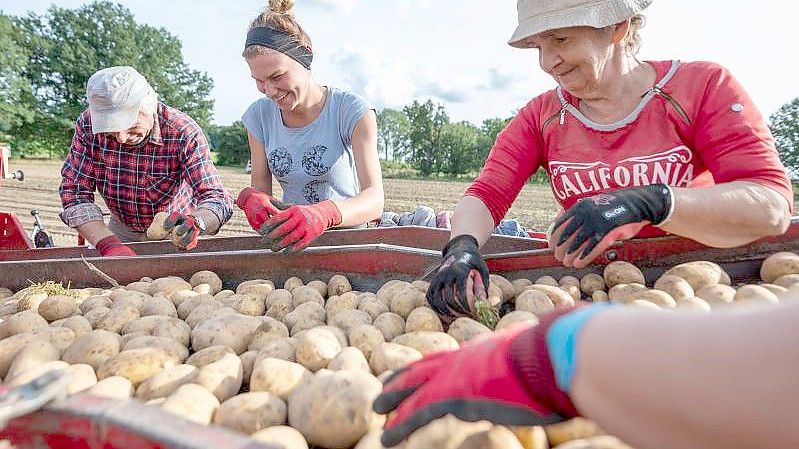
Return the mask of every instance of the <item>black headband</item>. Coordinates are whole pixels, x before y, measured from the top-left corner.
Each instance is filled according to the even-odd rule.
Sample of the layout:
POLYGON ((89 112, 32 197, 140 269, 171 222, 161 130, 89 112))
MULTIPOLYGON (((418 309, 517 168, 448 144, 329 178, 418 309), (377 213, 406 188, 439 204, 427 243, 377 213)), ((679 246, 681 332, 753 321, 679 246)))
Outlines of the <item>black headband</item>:
POLYGON ((255 45, 263 46, 280 52, 290 57, 298 62, 309 70, 313 58, 313 54, 309 48, 300 44, 296 39, 285 32, 268 27, 257 27, 251 29, 247 34, 245 49, 250 46, 255 45))

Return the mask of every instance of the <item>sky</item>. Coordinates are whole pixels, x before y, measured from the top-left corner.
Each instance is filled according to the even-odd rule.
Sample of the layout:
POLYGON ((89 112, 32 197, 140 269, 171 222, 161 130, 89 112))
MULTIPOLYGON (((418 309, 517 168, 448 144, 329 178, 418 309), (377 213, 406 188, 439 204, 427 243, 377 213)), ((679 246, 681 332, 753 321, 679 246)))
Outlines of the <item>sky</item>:
MULTIPOLYGON (((378 108, 401 108, 415 100, 444 103, 452 121, 466 120, 479 125, 485 118, 508 117, 535 96, 556 86, 553 80, 538 67, 536 51, 516 49, 506 45, 517 23, 516 1, 505 0, 296 0, 295 16, 311 37, 314 48, 313 76, 320 84, 338 87, 362 95, 378 108)), ((639 59, 710 60, 724 65, 739 79, 763 114, 768 117, 782 105, 799 96, 799 36, 796 32, 799 6, 790 0, 761 0, 757 2, 737 2, 714 0, 655 0, 646 11, 639 59)), ((225 125, 239 119, 246 107, 261 96, 240 53, 249 23, 267 4, 267 0, 120 0, 134 15, 137 22, 163 28, 182 41, 184 60, 190 67, 207 73, 213 79, 214 123, 225 125)), ((91 2, 79 0, 0 0, 0 12, 20 16, 29 10, 42 15, 51 4, 72 9, 91 2)))

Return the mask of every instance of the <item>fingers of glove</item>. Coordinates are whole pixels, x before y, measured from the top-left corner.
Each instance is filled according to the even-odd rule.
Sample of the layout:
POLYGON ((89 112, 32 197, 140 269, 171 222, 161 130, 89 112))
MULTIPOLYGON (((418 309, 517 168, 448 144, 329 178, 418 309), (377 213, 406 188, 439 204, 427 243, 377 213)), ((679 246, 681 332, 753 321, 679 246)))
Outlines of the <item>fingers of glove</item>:
POLYGON ((441 365, 447 361, 446 357, 453 351, 442 351, 430 354, 421 359, 394 373, 390 377, 385 380, 383 391, 378 395, 373 404, 373 409, 376 413, 385 414, 393 410, 422 385, 426 383, 443 368, 449 369, 441 365))
POLYGON ((178 212, 171 212, 164 222, 164 226, 163 226, 165 230, 170 231, 174 229, 178 225, 183 223, 187 217, 185 215, 178 212))
POLYGON ((585 220, 582 215, 575 214, 569 221, 564 223, 560 228, 556 228, 556 231, 559 235, 558 240, 556 240, 558 246, 562 245, 562 244, 572 236, 574 232, 584 225, 585 220))
MULTIPOLYGON (((579 201, 569 209, 561 213, 555 220, 551 227, 553 230, 552 234, 554 238, 555 231, 559 229, 562 225, 571 219, 577 211, 577 207, 580 203, 579 201)), ((556 242, 558 240, 553 240, 556 242)))
POLYGON ((565 255, 569 255, 573 253, 580 254, 576 251, 582 247, 584 243, 589 242, 596 236, 600 236, 600 240, 606 233, 586 223, 586 224, 578 229, 574 234, 574 239, 572 239, 567 251, 565 255))
POLYGON ((270 197, 270 201, 269 202, 274 208, 274 213, 276 213, 280 211, 286 210, 292 206, 293 206, 293 204, 286 202, 283 201, 274 197, 270 197))
POLYGON ((465 305, 465 301, 462 301, 457 291, 457 287, 453 284, 449 284, 448 288, 445 288, 442 294, 447 305, 448 311, 450 312, 450 316, 455 317, 468 316, 470 315, 468 307, 465 305))
POLYGON ((606 250, 616 242, 626 240, 631 238, 638 234, 642 228, 650 223, 645 221, 643 222, 629 223, 613 229, 592 247, 586 247, 580 252, 580 256, 576 258, 572 261, 572 265, 576 268, 583 268, 589 264, 598 257, 602 255, 606 250))
POLYGON ((282 237, 275 236, 275 242, 276 242, 272 248, 274 252, 275 251, 287 250, 288 248, 293 246, 304 239, 306 235, 306 230, 303 228, 295 228, 287 234, 282 237))
POLYGON ((307 248, 313 241, 319 235, 314 235, 310 233, 306 233, 301 239, 295 242, 286 248, 287 252, 293 253, 301 251, 307 248))
POLYGON ((279 213, 272 216, 266 220, 258 231, 262 235, 268 235, 271 239, 276 239, 284 234, 297 227, 298 219, 292 211, 288 210, 279 213), (275 233, 275 230, 285 224, 285 231, 275 233))

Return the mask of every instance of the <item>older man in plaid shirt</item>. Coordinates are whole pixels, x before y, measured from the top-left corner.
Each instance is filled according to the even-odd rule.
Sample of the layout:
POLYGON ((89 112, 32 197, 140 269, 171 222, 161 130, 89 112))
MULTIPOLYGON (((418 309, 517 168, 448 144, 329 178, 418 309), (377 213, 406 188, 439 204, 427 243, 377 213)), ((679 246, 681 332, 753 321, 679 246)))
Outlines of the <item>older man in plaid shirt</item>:
POLYGON ((202 130, 189 116, 158 101, 156 94, 144 77, 131 67, 112 67, 95 72, 87 83, 88 110, 84 111, 77 121, 70 151, 62 169, 62 180, 59 191, 64 209, 60 216, 67 225, 74 228, 103 255, 136 255, 122 241, 142 241, 157 212, 164 211, 170 213, 162 229, 180 249, 193 249, 200 234, 215 234, 232 215, 232 198, 224 189, 219 174, 210 159, 210 151, 202 130), (94 202, 94 191, 100 192, 111 213, 108 225, 104 223, 101 209, 94 202))

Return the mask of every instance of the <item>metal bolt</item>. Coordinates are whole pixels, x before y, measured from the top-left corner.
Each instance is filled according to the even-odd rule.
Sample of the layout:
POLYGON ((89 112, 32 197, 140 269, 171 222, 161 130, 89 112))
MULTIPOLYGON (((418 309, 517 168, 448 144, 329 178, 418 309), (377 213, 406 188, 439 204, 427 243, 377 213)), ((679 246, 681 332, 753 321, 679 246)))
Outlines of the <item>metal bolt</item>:
POLYGON ((611 250, 606 253, 606 258, 611 261, 615 261, 618 257, 618 255, 616 251, 615 250, 611 250))

